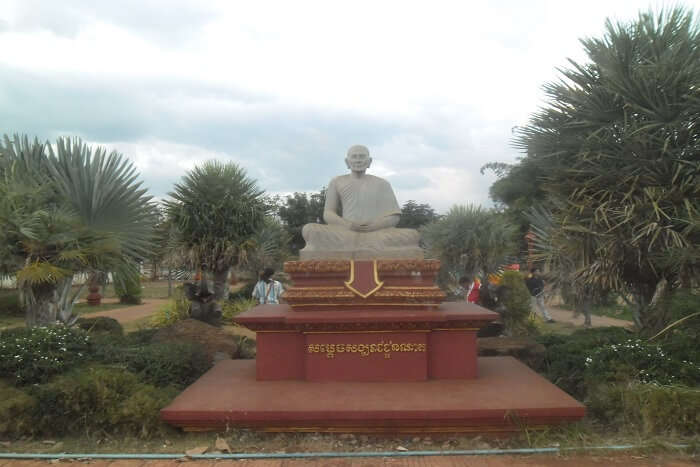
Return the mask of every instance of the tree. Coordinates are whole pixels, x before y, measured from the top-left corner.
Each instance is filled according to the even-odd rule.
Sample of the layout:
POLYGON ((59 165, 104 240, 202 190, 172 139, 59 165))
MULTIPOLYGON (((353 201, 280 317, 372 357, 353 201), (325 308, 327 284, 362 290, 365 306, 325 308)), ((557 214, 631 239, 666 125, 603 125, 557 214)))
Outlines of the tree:
POLYGON ((166 212, 178 231, 181 244, 188 253, 191 266, 198 269, 203 266, 213 274, 213 294, 216 301, 224 299, 228 289, 227 278, 231 267, 237 264, 251 244, 252 237, 261 228, 266 212, 266 206, 262 191, 257 188, 256 181, 248 177, 245 170, 234 163, 223 163, 216 161, 208 161, 188 172, 169 194, 170 200, 165 201, 166 212))
POLYGON ((422 226, 438 220, 440 217, 432 207, 428 204, 418 204, 413 200, 409 200, 402 206, 400 219, 397 228, 411 228, 416 229, 422 226))
POLYGON ((292 195, 286 197, 286 201, 278 207, 278 215, 283 222, 290 238, 289 245, 292 254, 298 254, 299 250, 306 245, 301 233, 303 226, 309 223, 324 223, 323 218, 323 212, 325 201, 325 187, 319 192, 311 194, 296 192, 292 195))
POLYGON ((251 273, 253 277, 257 277, 260 272, 269 267, 279 271, 283 263, 289 254, 289 236, 283 225, 276 219, 268 215, 264 220, 263 224, 259 230, 252 236, 249 248, 245 252, 245 268, 251 273))
POLYGON ((614 290, 629 298, 638 326, 653 326, 652 306, 671 288, 688 285, 697 272, 700 258, 700 28, 692 13, 680 7, 655 13, 641 13, 636 21, 626 24, 607 21, 605 36, 599 39, 590 38, 581 41, 590 61, 580 64, 570 60, 571 67, 561 70, 563 80, 545 85, 547 106, 532 116, 529 124, 517 130, 516 145, 527 153, 523 163, 536 169, 557 222, 555 226, 589 244, 591 254, 583 254, 575 275, 577 280, 594 288, 614 290))
POLYGON ((74 321, 71 310, 79 292, 71 293, 73 278, 78 273, 90 274, 102 271, 117 271, 126 276, 138 274, 136 262, 150 253, 153 208, 132 163, 116 152, 108 154, 103 147, 92 148, 78 139, 59 138, 55 146, 15 135, 12 140, 6 135, 0 146, 0 224, 4 225, 0 239, 0 266, 4 274, 16 276, 29 326, 54 324, 57 320, 67 323, 74 321))
POLYGON ((506 262, 508 256, 517 254, 517 247, 513 241, 513 227, 501 212, 480 207, 458 205, 451 208, 449 212, 438 221, 427 225, 422 228, 423 239, 430 253, 441 260, 442 266, 440 278, 443 283, 463 275, 472 276, 480 272, 485 276, 495 271, 506 262))

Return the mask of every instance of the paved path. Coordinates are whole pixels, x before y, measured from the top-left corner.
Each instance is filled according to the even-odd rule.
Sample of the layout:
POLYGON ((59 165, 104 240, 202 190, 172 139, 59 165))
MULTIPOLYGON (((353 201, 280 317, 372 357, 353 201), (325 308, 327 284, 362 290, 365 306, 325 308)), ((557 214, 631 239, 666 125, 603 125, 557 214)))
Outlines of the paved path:
MULTIPOLYGON (((558 322, 564 322, 573 324, 577 326, 583 327, 584 319, 584 315, 580 314, 575 317, 573 311, 553 306, 548 306, 551 316, 558 322)), ((591 319, 592 327, 605 327, 609 326, 632 327, 633 323, 630 321, 613 318, 605 316, 592 315, 591 319)))
MULTIPOLYGON (((168 299, 144 299, 142 304, 127 307, 104 311, 82 314, 81 317, 89 318, 94 317, 106 317, 113 318, 120 322, 121 324, 141 319, 149 316, 153 314, 164 304, 168 302, 168 299)), ((106 303, 117 303, 114 301, 102 301, 106 303)))
MULTIPOLYGON (((663 456, 626 454, 610 456, 601 453, 596 455, 574 455, 568 456, 546 455, 520 456, 442 456, 399 458, 344 458, 306 459, 234 460, 189 460, 185 462, 177 460, 130 460, 104 461, 98 460, 87 462, 77 461, 69 462, 61 461, 60 465, 78 467, 88 465, 96 467, 167 467, 171 466, 194 467, 368 467, 380 466, 401 467, 455 467, 459 466, 486 467, 532 467, 536 466, 551 467, 564 465, 569 467, 638 466, 690 467, 698 464, 688 457, 676 458, 670 455, 663 456)), ((45 467, 51 464, 44 460, 0 460, 0 467, 45 467)))

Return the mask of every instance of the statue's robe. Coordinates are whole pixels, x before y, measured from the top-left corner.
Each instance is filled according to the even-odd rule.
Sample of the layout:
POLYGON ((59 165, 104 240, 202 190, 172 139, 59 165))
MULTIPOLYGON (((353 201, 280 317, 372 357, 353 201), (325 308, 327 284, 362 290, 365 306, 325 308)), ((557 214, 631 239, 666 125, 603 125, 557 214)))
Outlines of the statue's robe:
MULTIPOLYGON (((375 259, 384 258, 423 259, 423 252, 419 245, 420 236, 416 230, 391 227, 369 232, 357 232, 340 225, 306 224, 301 232, 306 242, 306 247, 300 251, 300 260, 325 259, 375 259)), ((358 224, 367 224, 382 218, 400 215, 400 209, 390 184, 386 180, 367 174, 357 177, 350 174, 337 177, 331 180, 326 192, 326 203, 323 211, 338 212, 340 207, 343 219, 358 224)))

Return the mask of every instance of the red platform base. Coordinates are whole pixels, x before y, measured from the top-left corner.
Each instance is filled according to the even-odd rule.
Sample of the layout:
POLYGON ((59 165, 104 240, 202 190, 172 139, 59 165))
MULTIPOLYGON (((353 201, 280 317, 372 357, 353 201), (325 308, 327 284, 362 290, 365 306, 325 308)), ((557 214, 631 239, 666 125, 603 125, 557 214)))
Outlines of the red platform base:
POLYGON ((479 378, 466 380, 445 379, 413 382, 316 382, 293 380, 257 381, 254 360, 226 360, 220 362, 160 412, 164 421, 188 430, 215 430, 230 427, 244 427, 270 431, 393 433, 411 433, 508 432, 519 431, 526 425, 529 429, 578 420, 586 414, 584 406, 518 361, 510 357, 479 357, 479 378))

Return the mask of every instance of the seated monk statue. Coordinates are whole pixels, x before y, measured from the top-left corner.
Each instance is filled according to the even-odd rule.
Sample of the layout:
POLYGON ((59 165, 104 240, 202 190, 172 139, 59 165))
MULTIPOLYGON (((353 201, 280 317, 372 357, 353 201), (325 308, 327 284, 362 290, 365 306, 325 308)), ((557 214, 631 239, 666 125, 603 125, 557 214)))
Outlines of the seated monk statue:
POLYGON ((372 161, 367 148, 361 145, 354 145, 348 151, 345 161, 351 173, 333 178, 327 187, 323 218, 327 225, 311 223, 304 226, 301 233, 307 245, 300 252, 300 260, 331 259, 353 259, 357 260, 378 259, 423 259, 423 252, 419 245, 420 235, 415 229, 396 229, 400 215, 400 209, 390 184, 384 179, 365 173, 372 161))

